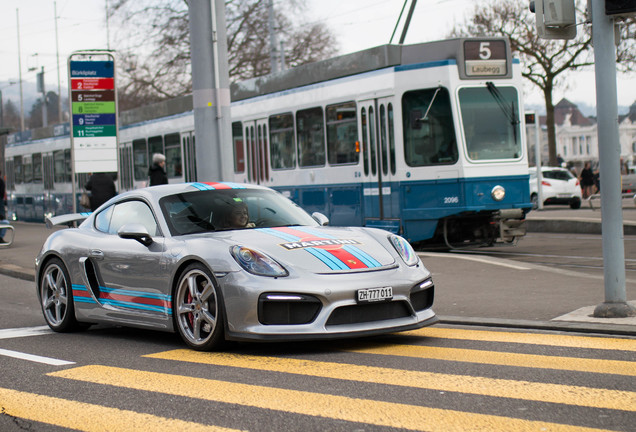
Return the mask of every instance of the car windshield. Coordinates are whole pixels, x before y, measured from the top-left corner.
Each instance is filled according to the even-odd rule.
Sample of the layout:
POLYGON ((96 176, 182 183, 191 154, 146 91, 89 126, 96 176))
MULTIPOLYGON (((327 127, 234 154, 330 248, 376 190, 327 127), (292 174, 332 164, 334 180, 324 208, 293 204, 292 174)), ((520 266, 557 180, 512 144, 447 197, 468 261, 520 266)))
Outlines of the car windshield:
POLYGON ((546 179, 560 180, 564 181, 568 181, 573 178, 576 178, 569 171, 565 170, 544 170, 546 171, 542 171, 542 177, 546 179))
POLYGON ((226 190, 213 190, 197 191, 166 196, 160 199, 160 206, 172 235, 181 235, 224 230, 302 225, 309 226, 316 226, 314 219, 294 203, 280 194, 271 190, 253 189, 228 189, 226 190))

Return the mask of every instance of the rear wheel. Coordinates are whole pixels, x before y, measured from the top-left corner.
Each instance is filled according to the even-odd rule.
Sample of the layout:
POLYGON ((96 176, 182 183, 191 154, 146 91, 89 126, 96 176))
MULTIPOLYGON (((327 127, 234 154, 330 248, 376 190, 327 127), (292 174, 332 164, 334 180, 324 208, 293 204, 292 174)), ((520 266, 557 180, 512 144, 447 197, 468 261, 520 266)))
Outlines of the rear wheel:
POLYGON ((532 208, 533 209, 538 209, 539 205, 538 204, 538 195, 533 193, 531 196, 532 208))
POLYGON ((73 301, 72 290, 69 274, 63 262, 58 258, 52 258, 46 265, 42 274, 39 293, 41 306, 45 320, 51 329, 58 332, 68 332, 77 330, 87 327, 82 325, 76 321, 73 301))
POLYGON ((174 311, 177 330, 184 342, 195 350, 208 351, 220 347, 224 341, 223 316, 223 308, 219 292, 208 269, 201 264, 196 263, 188 266, 181 275, 176 290, 174 311))
POLYGON ((573 209, 579 209, 581 206, 581 200, 577 198, 575 198, 570 201, 570 208, 573 209))

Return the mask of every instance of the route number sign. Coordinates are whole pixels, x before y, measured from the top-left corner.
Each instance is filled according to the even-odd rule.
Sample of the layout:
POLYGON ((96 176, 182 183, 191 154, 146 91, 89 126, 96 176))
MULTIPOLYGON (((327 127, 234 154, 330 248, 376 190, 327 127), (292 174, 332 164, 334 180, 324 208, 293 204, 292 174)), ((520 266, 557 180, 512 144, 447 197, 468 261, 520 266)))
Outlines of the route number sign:
POLYGON ((466 76, 470 77, 483 76, 505 76, 508 72, 506 45, 503 40, 473 40, 464 42, 464 50, 465 72, 466 76))
POLYGON ((75 52, 69 58, 69 81, 71 112, 72 117, 71 126, 72 147, 75 173, 114 172, 118 171, 117 156, 118 139, 117 126, 118 122, 117 113, 117 103, 115 89, 115 61, 113 55, 107 52, 92 52, 75 52))

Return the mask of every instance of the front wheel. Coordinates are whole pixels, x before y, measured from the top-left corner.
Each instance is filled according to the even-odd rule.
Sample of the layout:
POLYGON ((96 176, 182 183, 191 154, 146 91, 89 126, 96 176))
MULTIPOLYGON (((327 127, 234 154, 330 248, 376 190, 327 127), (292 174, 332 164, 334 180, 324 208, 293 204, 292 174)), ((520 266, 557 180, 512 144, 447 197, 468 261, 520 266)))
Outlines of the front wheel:
POLYGON ((208 269, 200 263, 188 265, 180 277, 176 290, 174 311, 177 330, 184 342, 195 350, 204 351, 209 351, 219 347, 224 341, 223 316, 224 312, 219 292, 208 269))
POLYGON ((68 272, 63 262, 58 258, 52 258, 45 266, 40 282, 39 294, 41 306, 45 320, 51 329, 57 332, 69 332, 81 329, 84 327, 76 320, 75 315, 72 292, 72 288, 68 272))

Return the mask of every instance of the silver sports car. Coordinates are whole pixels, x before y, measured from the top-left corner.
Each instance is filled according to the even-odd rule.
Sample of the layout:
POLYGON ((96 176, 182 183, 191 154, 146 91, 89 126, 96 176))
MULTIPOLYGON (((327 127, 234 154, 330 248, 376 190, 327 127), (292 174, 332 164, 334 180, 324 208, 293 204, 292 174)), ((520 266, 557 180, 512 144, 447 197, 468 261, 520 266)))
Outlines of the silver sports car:
POLYGON ((65 332, 86 328, 95 322, 178 332, 187 345, 197 350, 218 349, 224 340, 285 341, 369 335, 415 329, 438 321, 432 309, 434 286, 430 274, 407 241, 401 237, 379 229, 329 227, 327 218, 318 212, 311 216, 283 195, 265 187, 227 183, 182 183, 135 190, 117 195, 94 212, 53 217, 46 221, 51 224, 71 224, 83 221, 78 227, 56 231, 47 239, 36 260, 37 290, 45 320, 54 331, 65 332))

